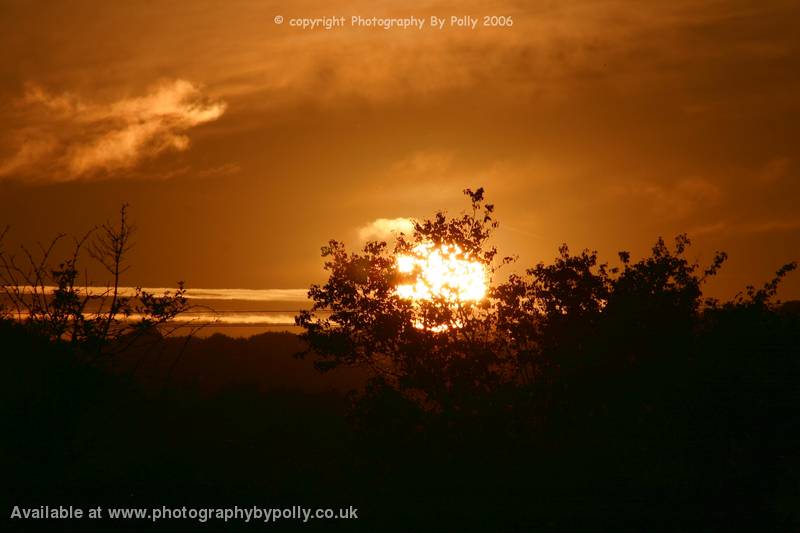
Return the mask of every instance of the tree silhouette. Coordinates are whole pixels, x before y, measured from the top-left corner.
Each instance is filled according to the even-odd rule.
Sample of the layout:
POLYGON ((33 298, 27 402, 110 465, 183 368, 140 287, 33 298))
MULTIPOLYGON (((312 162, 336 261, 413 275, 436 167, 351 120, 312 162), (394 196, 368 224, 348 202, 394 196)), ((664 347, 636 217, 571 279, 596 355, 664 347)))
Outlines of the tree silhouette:
MULTIPOLYGON (((399 234, 392 248, 385 242, 368 242, 360 253, 348 253, 342 243, 332 240, 322 251, 329 277, 327 283, 310 287, 313 309, 301 313, 296 320, 320 370, 345 365, 363 365, 375 372, 371 392, 389 388, 421 409, 435 413, 486 415, 511 412, 522 421, 529 421, 547 410, 531 404, 531 398, 556 394, 546 386, 595 371, 613 376, 640 362, 651 364, 671 355, 677 360, 691 352, 697 330, 720 303, 702 299, 702 285, 719 271, 727 256, 719 251, 706 267, 686 259, 689 237, 679 234, 671 250, 661 238, 655 243, 650 256, 633 263, 628 252, 619 252, 619 265, 600 264, 596 252, 584 250, 574 256, 564 244, 552 264, 539 263, 521 275, 513 274, 491 288, 481 301, 454 301, 442 295, 410 302, 399 295, 396 287, 404 281, 395 258, 422 244, 459 246, 467 256, 486 266, 490 281, 511 258, 497 259, 497 250, 490 245, 491 234, 498 224, 482 190, 466 190, 471 209, 455 218, 438 211, 432 219, 415 222, 412 235, 399 234)), ((796 267, 791 263, 780 270, 777 278, 758 291, 752 288, 728 308, 759 304, 767 307, 781 277, 796 267)), ((584 392, 589 393, 593 386, 587 382, 584 392)))
POLYGON ((360 253, 348 253, 342 243, 333 240, 321 250, 330 276, 326 285, 310 287, 309 296, 314 302, 312 309, 301 313, 295 321, 306 330, 303 336, 313 352, 321 358, 316 365, 325 370, 341 365, 363 365, 373 370, 377 378, 434 410, 462 410, 474 398, 479 398, 514 376, 506 371, 503 357, 498 357, 497 314, 491 301, 454 300, 445 293, 414 301, 399 297, 395 286, 420 272, 400 273, 395 259, 396 255, 413 253, 416 246, 457 246, 461 251, 460 255, 484 266, 490 278, 507 259, 496 262, 497 250, 488 244, 492 230, 498 226, 493 217, 493 206, 484 202, 483 189, 464 191, 470 200, 470 211, 450 219, 441 211, 433 219, 416 222, 412 235, 400 234, 391 252, 386 242, 368 242, 360 253))
POLYGON ((613 264, 603 263, 596 252, 560 247, 554 260, 502 277, 505 262, 490 245, 496 216, 480 190, 467 191, 469 208, 454 217, 439 212, 390 244, 372 241, 354 254, 334 240, 323 249, 329 280, 310 289, 314 307, 296 318, 305 331, 301 340, 286 332, 235 340, 218 334, 204 339, 165 339, 157 346, 129 341, 156 331, 162 320, 184 309, 183 294, 133 296, 118 289, 131 233, 126 219, 78 239, 72 255, 51 267, 55 246, 38 253, 0 254, 8 308, 0 323, 4 367, 0 379, 1 456, 12 500, 26 506, 39 501, 90 506, 236 505, 253 500, 293 505, 311 502, 357 504, 363 514, 356 526, 366 530, 613 531, 795 531, 800 525, 796 502, 800 468, 799 390, 800 316, 798 302, 775 302, 779 282, 797 266, 786 264, 763 287, 747 287, 729 302, 703 298, 704 283, 722 267, 726 255, 718 252, 706 266, 687 259, 690 242, 682 234, 669 244, 659 239, 646 257, 634 261, 626 251, 613 264), (484 298, 458 297, 457 287, 434 285, 418 262, 401 259, 441 249, 482 266, 490 283, 484 298), (359 366, 342 385, 358 389, 348 396, 328 389, 332 375, 317 375, 289 355, 302 348, 320 370, 359 366), (108 285, 98 293, 78 281, 87 248, 107 260, 108 285), (410 298, 399 287, 417 287, 425 297, 410 298))
POLYGON ((23 259, 19 260, 16 255, 4 250, 1 245, 7 229, 0 236, 0 285, 5 296, 5 305, 0 305, 0 320, 12 318, 31 333, 55 342, 65 341, 85 354, 95 357, 124 350, 139 339, 166 324, 188 308, 183 282, 179 282, 176 290, 157 295, 136 287, 133 295, 122 293, 120 284, 121 276, 130 268, 126 264, 127 254, 132 247, 132 238, 135 228, 128 222, 127 204, 121 206, 118 225, 108 222, 75 239, 71 255, 53 267, 50 262, 56 245, 66 236, 62 233, 52 240, 47 247, 41 247, 38 259, 26 246, 22 246, 23 259), (89 256, 102 266, 112 278, 103 289, 93 288, 85 274, 82 284, 80 257, 87 244, 89 256))
MULTIPOLYGON (((508 519, 513 529, 544 523, 596 529, 615 505, 625 505, 626 528, 652 530, 654 517, 676 517, 679 530, 705 523, 724 528, 781 529, 800 521, 783 503, 799 481, 788 466, 798 463, 797 378, 800 374, 800 316, 795 305, 773 301, 780 282, 797 264, 786 264, 761 288, 750 287, 727 303, 703 297, 703 285, 719 271, 728 256, 718 251, 706 266, 688 259, 689 238, 679 234, 671 247, 659 237, 649 255, 635 262, 625 251, 614 266, 601 262, 596 251, 573 253, 563 244, 554 260, 498 280, 498 269, 511 259, 498 260, 489 238, 497 222, 480 189, 466 192, 471 205, 466 213, 451 218, 442 212, 415 224, 412 235, 400 235, 394 244, 368 242, 360 252, 350 253, 337 240, 322 249, 329 281, 310 287, 313 308, 296 317, 307 351, 322 371, 346 365, 365 366, 373 377, 354 399, 352 415, 363 455, 397 484, 396 497, 419 490, 420 483, 432 484, 429 498, 445 492, 464 505, 491 508, 502 516, 509 502, 531 511, 526 518, 508 519), (456 245, 485 266, 493 285, 480 301, 456 301, 443 296, 408 301, 396 288, 406 282, 397 258, 421 244, 456 245)), ((604 526, 620 530, 612 520, 604 526)))

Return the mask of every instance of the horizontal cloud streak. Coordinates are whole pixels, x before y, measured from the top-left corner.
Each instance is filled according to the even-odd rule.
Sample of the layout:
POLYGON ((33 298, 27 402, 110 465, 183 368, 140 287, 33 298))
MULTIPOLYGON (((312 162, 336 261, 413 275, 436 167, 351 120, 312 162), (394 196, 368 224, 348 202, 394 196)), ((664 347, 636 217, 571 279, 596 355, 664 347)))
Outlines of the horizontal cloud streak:
MULTIPOLYGON (((220 300, 264 302, 307 302, 307 289, 213 289, 195 288, 187 290, 185 295, 186 299, 207 300, 220 300)), ((100 297, 110 294, 110 289, 103 287, 89 286, 89 288, 80 288, 91 296, 100 297)), ((168 292, 174 293, 175 289, 163 288, 150 288, 146 287, 141 290, 159 295, 168 292)), ((119 287, 120 296, 133 297, 136 293, 136 287, 119 287)), ((32 293, 34 289, 28 285, 19 288, 23 293, 28 294, 32 293)), ((57 287, 51 286, 44 286, 44 294, 52 294, 57 287)), ((35 289, 41 294, 41 288, 35 289)))
MULTIPOLYGON (((210 311, 206 312, 184 312, 172 318, 169 322, 173 324, 184 324, 188 326, 200 326, 210 325, 221 326, 236 325, 259 326, 294 326, 294 315, 286 313, 265 311, 257 312, 217 312, 210 311)), ((137 312, 125 317, 120 316, 119 319, 131 322, 138 322, 148 317, 137 312)), ((30 317, 28 312, 14 313, 11 318, 18 320, 26 320, 30 317)), ((107 315, 100 313, 83 313, 84 318, 90 320, 107 315)))

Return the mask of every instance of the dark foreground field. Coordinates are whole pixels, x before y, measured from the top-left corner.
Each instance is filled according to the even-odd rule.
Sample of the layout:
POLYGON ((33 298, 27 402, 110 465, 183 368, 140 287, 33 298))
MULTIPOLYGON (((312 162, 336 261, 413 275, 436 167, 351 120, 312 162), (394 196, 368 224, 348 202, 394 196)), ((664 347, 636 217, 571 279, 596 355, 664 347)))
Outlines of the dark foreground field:
MULTIPOLYGON (((391 393, 363 389, 365 373, 356 370, 319 374, 309 361, 292 358, 303 346, 292 333, 271 333, 240 340, 217 335, 204 339, 173 339, 137 348, 107 365, 86 365, 65 345, 52 345, 9 322, 0 322, 3 359, 2 401, 4 513, 14 506, 63 505, 118 507, 175 506, 358 507, 358 520, 317 522, 311 527, 366 530, 658 531, 713 530, 790 531, 800 526, 800 427, 798 423, 798 306, 785 304, 780 310, 724 318, 718 331, 696 336, 681 352, 631 364, 599 364, 577 368, 556 384, 542 384, 540 396, 515 399, 541 407, 524 423, 502 415, 442 419, 415 409, 391 393)), ((9 522, 14 530, 62 529, 141 530, 150 522, 26 522, 9 522)), ((199 529, 202 525, 190 520, 158 523, 165 530, 199 529)), ((213 522, 201 527, 227 531, 267 527, 213 522)), ((300 526, 285 520, 277 526, 300 526)))

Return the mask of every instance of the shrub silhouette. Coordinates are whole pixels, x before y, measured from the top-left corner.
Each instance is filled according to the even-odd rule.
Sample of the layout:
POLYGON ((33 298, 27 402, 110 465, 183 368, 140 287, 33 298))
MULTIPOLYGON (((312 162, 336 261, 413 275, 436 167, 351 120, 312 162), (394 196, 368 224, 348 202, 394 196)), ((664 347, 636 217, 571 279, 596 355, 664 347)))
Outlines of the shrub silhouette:
MULTIPOLYGON (((564 244, 552 265, 541 263, 492 287, 487 298, 481 301, 451 301, 441 296, 415 302, 399 297, 395 289, 400 277, 394 257, 420 243, 457 244, 474 260, 486 265, 492 278, 510 258, 495 261, 498 251, 486 245, 497 222, 493 217, 493 206, 484 202, 483 189, 465 191, 471 202, 471 212, 449 219, 440 211, 433 219, 415 223, 413 236, 400 235, 391 253, 386 242, 368 242, 361 253, 348 254, 343 244, 333 240, 322 250, 330 276, 325 286, 312 286, 308 294, 314 303, 313 308, 298 315, 296 323, 306 329, 303 335, 322 370, 342 365, 363 365, 373 369, 377 377, 429 411, 469 412, 487 405, 486 396, 495 397, 501 390, 526 388, 553 380, 558 374, 594 364, 625 363, 663 353, 684 345, 699 321, 703 283, 720 269, 727 255, 718 253, 704 270, 684 257, 690 240, 684 235, 677 236, 673 251, 660 238, 653 248, 651 256, 632 264, 628 252, 620 252, 621 266, 614 267, 598 262, 597 253, 585 250, 574 256, 564 244), (478 405, 467 405, 478 398, 478 405)), ((787 264, 784 273, 795 267, 787 264)))
POLYGON ((188 308, 183 282, 179 282, 176 291, 157 295, 137 287, 133 296, 121 292, 121 277, 128 270, 127 255, 133 245, 131 239, 135 229, 129 222, 126 204, 121 207, 118 225, 107 222, 75 240, 71 255, 53 267, 50 263, 54 248, 66 235, 60 234, 41 250, 38 259, 24 244, 21 248, 24 258, 20 261, 16 256, 2 248, 2 241, 8 229, 0 234, 0 285, 4 299, 0 301, 0 319, 14 319, 33 334, 43 337, 54 343, 66 341, 75 349, 94 358, 124 350, 139 340, 149 336, 160 336, 159 329, 188 308), (81 253, 86 246, 89 254, 111 277, 104 290, 92 290, 88 279, 81 280, 81 253))
MULTIPOLYGON (((151 343, 134 342, 109 365, 93 364, 94 356, 116 354, 138 330, 125 330, 124 309, 139 302, 120 300, 104 341, 107 314, 81 325, 75 338, 70 323, 86 294, 67 280, 61 302, 33 308, 37 320, 0 319, 3 366, 0 406, 5 501, 27 506, 51 504, 117 507, 290 505, 359 507, 359 522, 335 525, 360 530, 619 531, 796 530, 800 525, 796 494, 800 481, 800 387, 800 309, 797 302, 774 302, 780 280, 796 267, 789 263, 761 288, 749 287, 726 303, 702 297, 703 283, 721 268, 726 255, 716 254, 707 266, 687 260, 688 238, 680 235, 671 246, 659 239, 648 256, 635 262, 626 252, 611 266, 587 249, 574 254, 563 245, 552 262, 536 264, 522 274, 501 276, 505 260, 490 246, 495 214, 480 189, 468 192, 469 210, 453 219, 440 212, 391 246, 374 241, 355 254, 334 240, 324 248, 328 283, 310 288, 314 308, 298 316, 302 337, 273 333, 245 340, 216 335, 205 339, 166 339, 156 350, 151 343), (405 281, 393 257, 426 242, 457 245, 485 268, 493 282, 484 300, 453 302, 442 296, 416 302, 395 296, 395 286, 405 281), (326 389, 323 373, 314 384, 302 377, 309 360, 325 371, 354 366, 368 372, 367 383, 348 396, 326 389), (307 361, 290 360, 291 353, 304 348, 307 361), (139 368, 136 374, 118 371, 130 365, 139 368), (179 368, 171 362, 183 353, 179 368)), ((69 268, 23 269, 39 287, 69 268)), ((340 379, 343 386, 363 383, 361 371, 340 379)), ((154 315, 165 319, 176 307, 153 305, 154 315)), ((97 522, 100 531, 142 524, 97 522)), ((197 523, 173 521, 168 529, 197 529, 197 523)), ((27 531, 31 522, 15 522, 12 527, 27 531)), ((243 524, 228 523, 225 530, 239 530, 243 524)))
POLYGON ((797 266, 787 263, 760 290, 751 287, 728 303, 703 298, 703 284, 722 267, 727 255, 719 252, 704 267, 686 258, 689 237, 679 234, 671 248, 659 238, 649 256, 634 262, 628 252, 619 252, 619 265, 602 264, 593 250, 572 254, 564 244, 552 264, 541 263, 495 284, 481 302, 422 301, 411 304, 393 290, 400 278, 394 256, 421 242, 457 244, 486 266, 494 279, 508 258, 498 260, 496 250, 487 244, 497 221, 481 190, 465 192, 471 203, 467 213, 450 219, 444 212, 415 224, 413 235, 400 235, 393 249, 384 242, 368 242, 360 253, 348 253, 337 240, 322 249, 329 281, 308 290, 314 308, 297 316, 308 351, 321 370, 350 365, 368 367, 374 375, 366 389, 354 398, 353 420, 360 431, 363 454, 386 458, 387 450, 402 450, 410 462, 398 460, 392 474, 413 488, 435 470, 452 481, 446 485, 466 506, 490 504, 494 510, 529 506, 531 526, 556 515, 560 525, 576 521, 584 527, 609 519, 608 507, 635 501, 626 512, 627 526, 615 522, 614 529, 653 529, 652 516, 668 517, 670 505, 680 509, 675 516, 683 525, 712 523, 732 527, 783 527, 799 518, 783 501, 798 478, 785 468, 799 457, 790 447, 800 444, 796 412, 800 358, 798 312, 773 300, 780 280, 797 266), (535 487, 543 475, 550 485, 535 487))

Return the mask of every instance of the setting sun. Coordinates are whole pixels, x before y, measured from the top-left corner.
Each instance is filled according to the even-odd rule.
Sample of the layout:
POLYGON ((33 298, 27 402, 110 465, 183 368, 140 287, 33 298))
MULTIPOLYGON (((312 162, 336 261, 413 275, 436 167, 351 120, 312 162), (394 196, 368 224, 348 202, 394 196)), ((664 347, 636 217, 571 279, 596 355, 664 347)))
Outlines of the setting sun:
POLYGON ((410 254, 399 254, 396 259, 397 269, 401 274, 411 276, 412 283, 399 284, 396 288, 397 295, 404 299, 421 300, 432 300, 440 298, 451 303, 482 300, 485 296, 487 288, 486 271, 483 264, 470 258, 458 245, 446 245, 436 246, 431 243, 421 243, 413 248, 410 254))

